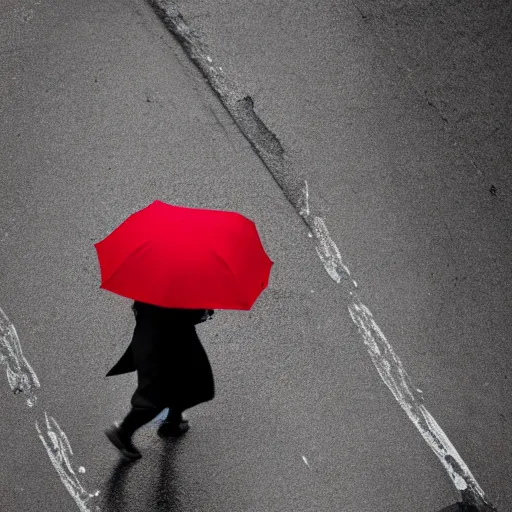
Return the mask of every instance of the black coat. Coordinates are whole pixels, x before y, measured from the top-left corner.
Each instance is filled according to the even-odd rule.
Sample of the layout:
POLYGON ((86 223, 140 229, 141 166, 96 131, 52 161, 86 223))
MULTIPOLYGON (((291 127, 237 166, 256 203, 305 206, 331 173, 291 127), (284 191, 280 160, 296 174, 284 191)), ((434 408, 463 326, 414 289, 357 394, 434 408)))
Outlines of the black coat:
POLYGON ((177 309, 163 308, 135 301, 134 307, 136 323, 132 341, 125 353, 107 374, 108 377, 137 370, 138 386, 131 400, 133 407, 179 408, 183 410, 212 399, 214 395, 214 382, 210 363, 197 335, 194 325, 205 320, 205 310, 177 309))

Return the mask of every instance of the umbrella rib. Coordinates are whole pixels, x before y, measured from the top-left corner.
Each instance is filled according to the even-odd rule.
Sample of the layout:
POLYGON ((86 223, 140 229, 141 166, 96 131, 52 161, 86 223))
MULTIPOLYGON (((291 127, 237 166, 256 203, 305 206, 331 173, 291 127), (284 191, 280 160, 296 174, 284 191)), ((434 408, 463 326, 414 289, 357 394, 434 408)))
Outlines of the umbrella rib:
POLYGON ((119 266, 110 274, 106 280, 102 282, 101 287, 101 288, 105 288, 106 284, 113 279, 116 274, 118 274, 123 267, 131 257, 143 251, 148 245, 152 243, 152 240, 148 240, 141 244, 134 252, 130 253, 129 257, 125 258, 119 266))
POLYGON ((237 276, 233 270, 224 258, 213 249, 211 249, 211 252, 215 258, 217 258, 233 277, 233 286, 235 287, 236 291, 240 298, 242 298, 244 294, 240 294, 240 289, 239 289, 237 276))
POLYGON ((237 277, 236 275, 230 266, 224 258, 213 249, 211 249, 212 254, 213 252, 214 257, 218 259, 228 270, 230 273, 235 279, 236 281, 237 277))

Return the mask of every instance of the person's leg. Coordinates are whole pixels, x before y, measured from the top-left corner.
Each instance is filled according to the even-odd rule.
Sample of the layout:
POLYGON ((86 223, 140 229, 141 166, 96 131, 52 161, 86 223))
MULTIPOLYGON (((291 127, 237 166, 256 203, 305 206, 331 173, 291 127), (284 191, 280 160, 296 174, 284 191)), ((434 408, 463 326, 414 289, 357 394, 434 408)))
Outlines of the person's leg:
POLYGON ((179 424, 183 422, 187 422, 183 417, 182 412, 183 412, 182 408, 178 406, 173 406, 175 407, 169 407, 169 411, 165 420, 166 423, 177 424, 179 424))
POLYGON ((127 457, 131 459, 137 459, 141 457, 141 454, 133 444, 131 439, 136 430, 137 430, 157 416, 161 410, 154 407, 133 407, 123 420, 119 427, 114 426, 107 430, 106 434, 110 441, 127 457))
POLYGON ((166 419, 161 425, 158 430, 158 434, 162 437, 176 437, 181 435, 188 431, 190 427, 189 426, 188 421, 183 418, 182 413, 184 409, 178 404, 169 407, 169 411, 166 419))
POLYGON ((135 431, 156 417, 161 411, 161 409, 155 408, 132 407, 130 411, 119 426, 120 434, 124 439, 131 439, 135 431))

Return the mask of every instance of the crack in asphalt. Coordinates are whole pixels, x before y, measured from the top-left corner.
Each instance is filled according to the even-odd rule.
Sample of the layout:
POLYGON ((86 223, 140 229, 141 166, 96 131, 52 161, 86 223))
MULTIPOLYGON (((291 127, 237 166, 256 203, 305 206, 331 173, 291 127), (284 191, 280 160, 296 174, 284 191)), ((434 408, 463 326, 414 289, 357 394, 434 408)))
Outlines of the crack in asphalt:
POLYGON ((220 66, 215 66, 209 54, 208 47, 186 23, 173 1, 165 0, 147 0, 166 27, 176 38, 191 61, 195 64, 230 115, 242 133, 271 175, 290 203, 297 209, 301 200, 303 179, 296 176, 286 156, 285 151, 278 137, 268 128, 255 111, 253 99, 239 88, 237 84, 228 78, 220 66))

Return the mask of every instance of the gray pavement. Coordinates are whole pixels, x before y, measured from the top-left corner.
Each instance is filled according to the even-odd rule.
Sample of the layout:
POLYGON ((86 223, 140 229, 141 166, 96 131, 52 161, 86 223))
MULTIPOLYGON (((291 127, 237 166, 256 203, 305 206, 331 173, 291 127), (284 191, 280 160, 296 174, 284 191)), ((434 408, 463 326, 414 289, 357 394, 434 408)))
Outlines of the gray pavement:
MULTIPOLYGON (((347 308, 351 296, 326 273, 304 222, 216 96, 148 5, 140 0, 76 2, 8 1, 0 6, 0 86, 2 171, 0 175, 0 306, 16 328, 24 354, 40 380, 37 405, 32 408, 3 381, 0 507, 6 511, 141 511, 395 511, 436 512, 462 499, 446 471, 378 374, 347 308), (136 377, 102 378, 128 342, 133 324, 128 301, 98 290, 99 275, 93 246, 130 213, 156 199, 188 206, 237 210, 254 220, 274 265, 270 285, 250 312, 218 311, 214 320, 198 327, 216 375, 217 398, 190 411, 191 431, 180 441, 163 443, 151 424, 136 436, 144 459, 133 465, 123 465, 102 430, 126 412, 136 377), (66 488, 41 439, 52 440, 44 415, 54 417, 74 452, 66 452, 80 486, 66 488)), ((487 66, 492 77, 483 96, 473 92, 474 71, 449 76, 450 60, 437 58, 438 46, 423 54, 424 41, 450 39, 441 26, 431 27, 439 13, 433 8, 388 9, 382 4, 281 2, 221 3, 187 1, 177 7, 207 47, 213 64, 254 100, 254 110, 278 138, 286 154, 284 184, 297 187, 308 181, 311 208, 324 219, 362 298, 425 398, 425 403, 498 511, 511 509, 510 271, 510 168, 506 56, 506 39, 493 11, 474 13, 488 29, 478 40, 470 12, 447 6, 443 18, 452 33, 462 21, 470 34, 451 45, 474 41, 466 54, 478 71, 487 66), (455 124, 456 112, 466 112, 476 111, 455 124), (486 41, 488 53, 482 58, 478 41, 486 41)))

